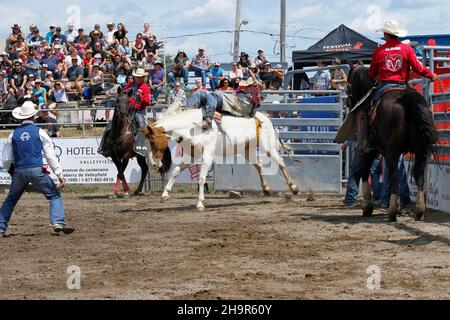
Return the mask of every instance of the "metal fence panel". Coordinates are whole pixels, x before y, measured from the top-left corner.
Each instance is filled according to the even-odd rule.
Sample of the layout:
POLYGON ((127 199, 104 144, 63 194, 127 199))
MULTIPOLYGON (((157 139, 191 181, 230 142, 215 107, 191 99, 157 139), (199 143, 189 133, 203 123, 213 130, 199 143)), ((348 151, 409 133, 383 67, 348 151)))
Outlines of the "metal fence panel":
MULTIPOLYGON (((333 192, 337 193, 341 192, 341 161, 340 156, 300 156, 295 159, 304 161, 301 163, 297 163, 288 158, 285 159, 289 174, 294 180, 302 192, 309 190, 327 192, 333 192)), ((215 189, 219 191, 261 191, 262 189, 258 174, 255 168, 249 164, 243 165, 220 165, 216 166, 215 177, 215 189)), ((274 192, 287 192, 290 190, 280 172, 274 176, 265 176, 266 180, 274 192)))

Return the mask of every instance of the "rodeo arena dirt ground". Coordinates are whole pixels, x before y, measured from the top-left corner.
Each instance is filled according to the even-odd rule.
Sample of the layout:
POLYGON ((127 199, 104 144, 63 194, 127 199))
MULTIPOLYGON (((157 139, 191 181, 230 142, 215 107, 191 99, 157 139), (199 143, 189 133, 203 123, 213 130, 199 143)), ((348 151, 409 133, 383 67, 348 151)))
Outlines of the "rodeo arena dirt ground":
POLYGON ((23 197, 12 220, 8 238, 0 239, 2 248, 0 288, 0 299, 290 299, 448 299, 450 278, 449 246, 450 242, 450 218, 448 214, 430 211, 425 222, 416 222, 408 212, 399 217, 399 223, 388 223, 384 211, 378 209, 372 218, 363 218, 359 207, 349 208, 342 206, 340 196, 317 195, 315 202, 307 202, 305 195, 290 199, 282 197, 265 198, 257 195, 247 195, 240 199, 229 199, 228 194, 212 194, 207 196, 207 210, 199 213, 195 208, 196 196, 195 192, 174 194, 170 202, 160 203, 158 195, 148 195, 126 199, 109 199, 106 192, 97 192, 84 195, 66 192, 64 196, 67 216, 77 230, 72 236, 51 236, 48 224, 48 203, 39 195, 31 193, 23 197), (81 270, 80 290, 69 290, 67 286, 67 268, 74 265, 81 270), (370 290, 368 284, 372 268, 378 268, 382 279, 377 290, 370 290))

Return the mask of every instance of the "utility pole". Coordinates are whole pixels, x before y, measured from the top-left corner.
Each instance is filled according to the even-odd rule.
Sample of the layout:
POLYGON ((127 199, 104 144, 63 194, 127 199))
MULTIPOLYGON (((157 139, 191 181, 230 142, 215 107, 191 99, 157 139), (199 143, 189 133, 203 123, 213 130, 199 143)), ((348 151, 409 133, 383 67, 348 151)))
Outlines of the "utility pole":
POLYGON ((280 18, 280 58, 282 63, 286 62, 286 0, 280 0, 281 7, 280 18))
POLYGON ((233 61, 237 62, 238 61, 239 49, 240 36, 241 18, 241 0, 236 0, 236 13, 235 32, 234 42, 233 55, 233 61))

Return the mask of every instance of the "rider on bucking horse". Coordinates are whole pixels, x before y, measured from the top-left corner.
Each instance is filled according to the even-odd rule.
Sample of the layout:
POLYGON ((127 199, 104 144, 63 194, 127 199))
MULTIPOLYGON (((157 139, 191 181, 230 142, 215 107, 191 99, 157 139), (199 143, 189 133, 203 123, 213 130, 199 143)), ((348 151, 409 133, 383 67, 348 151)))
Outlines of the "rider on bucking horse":
POLYGON ((256 112, 256 110, 261 104, 261 89, 263 86, 253 75, 248 79, 240 82, 236 94, 230 93, 225 93, 217 91, 209 92, 202 90, 195 92, 188 101, 187 106, 193 108, 203 108, 203 122, 199 126, 204 129, 208 129, 212 128, 212 123, 215 118, 216 111, 238 117, 253 117, 256 112))
MULTIPOLYGON (((140 68, 133 72, 134 81, 128 84, 124 88, 124 90, 130 90, 129 111, 132 118, 132 131, 134 136, 135 136, 134 151, 144 157, 147 157, 149 151, 145 137, 143 133, 139 129, 147 127, 146 108, 151 104, 151 91, 145 82, 145 78, 146 74, 144 69, 140 68)), ((111 147, 114 142, 107 138, 110 131, 110 126, 108 126, 104 133, 98 152, 99 153, 106 157, 111 157, 111 147)))
MULTIPOLYGON (((375 50, 373 54, 369 72, 369 76, 377 81, 377 85, 372 96, 372 101, 377 102, 382 96, 385 91, 392 88, 407 88, 410 77, 411 69, 422 76, 434 81, 438 80, 438 76, 422 65, 416 56, 414 49, 410 46, 401 42, 398 38, 407 36, 407 31, 396 21, 386 21, 384 28, 377 31, 383 32, 386 43, 375 50)), ((355 150, 362 153, 367 153, 372 150, 368 141, 369 137, 367 113, 363 112, 363 116, 357 117, 357 134, 358 142, 355 150)))

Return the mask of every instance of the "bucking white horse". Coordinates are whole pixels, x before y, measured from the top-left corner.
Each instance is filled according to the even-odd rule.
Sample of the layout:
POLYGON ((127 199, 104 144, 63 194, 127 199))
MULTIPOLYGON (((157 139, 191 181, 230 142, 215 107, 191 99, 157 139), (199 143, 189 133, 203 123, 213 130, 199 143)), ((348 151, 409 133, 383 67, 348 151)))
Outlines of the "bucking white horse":
POLYGON ((183 161, 175 167, 161 197, 163 202, 169 200, 171 190, 180 173, 194 163, 200 164, 199 189, 199 197, 197 209, 201 211, 205 208, 204 186, 209 168, 217 156, 222 159, 240 155, 245 157, 257 170, 259 174, 263 191, 266 196, 271 196, 271 190, 263 175, 263 161, 257 150, 258 149, 271 160, 271 164, 276 163, 277 173, 279 168, 284 176, 291 191, 294 195, 298 194, 299 189, 289 175, 283 159, 279 154, 280 140, 270 120, 264 114, 257 112, 254 118, 241 118, 224 115, 221 120, 221 130, 214 121, 212 129, 204 130, 199 127, 202 121, 202 109, 191 109, 177 113, 169 113, 162 119, 142 129, 151 145, 150 162, 155 169, 159 169, 164 166, 170 170, 170 152, 167 152, 169 139, 173 139, 179 143, 184 153, 183 161))

